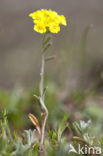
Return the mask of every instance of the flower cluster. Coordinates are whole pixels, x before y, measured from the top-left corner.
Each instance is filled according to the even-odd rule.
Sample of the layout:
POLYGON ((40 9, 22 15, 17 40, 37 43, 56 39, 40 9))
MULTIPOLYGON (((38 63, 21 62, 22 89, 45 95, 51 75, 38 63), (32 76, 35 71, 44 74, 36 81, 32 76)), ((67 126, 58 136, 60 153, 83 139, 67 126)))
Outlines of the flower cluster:
POLYGON ((36 10, 38 11, 29 14, 29 18, 30 17, 32 18, 35 25, 34 24, 34 29, 36 32, 43 33, 47 33, 45 32, 50 31, 52 33, 58 33, 60 30, 60 24, 64 25, 65 26, 67 25, 66 20, 64 15, 58 15, 58 13, 54 11, 50 10, 40 9, 42 10, 36 10))

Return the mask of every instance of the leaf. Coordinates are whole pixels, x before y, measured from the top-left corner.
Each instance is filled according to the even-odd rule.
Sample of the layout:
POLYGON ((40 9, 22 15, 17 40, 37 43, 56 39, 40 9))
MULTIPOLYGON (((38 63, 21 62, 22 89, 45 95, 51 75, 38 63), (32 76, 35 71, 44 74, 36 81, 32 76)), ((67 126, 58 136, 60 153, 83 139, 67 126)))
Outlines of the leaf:
POLYGON ((11 156, 17 156, 18 155, 19 156, 24 155, 25 152, 28 148, 28 146, 24 146, 21 140, 18 140, 14 145, 15 149, 11 154, 11 156))
POLYGON ((32 122, 36 127, 37 131, 38 129, 39 134, 41 134, 41 129, 39 123, 37 119, 33 114, 29 113, 28 117, 29 117, 32 122))
POLYGON ((81 136, 81 132, 82 134, 80 126, 78 122, 74 122, 73 125, 73 127, 78 136, 81 136))
POLYGON ((50 41, 51 37, 49 37, 43 42, 43 46, 44 46, 50 41))
POLYGON ((91 120, 87 120, 89 121, 87 122, 81 120, 80 122, 80 126, 82 130, 83 131, 87 131, 88 129, 91 125, 91 120))
POLYGON ((56 139, 57 141, 57 135, 55 131, 51 130, 49 132, 49 136, 51 140, 55 140, 56 139))
POLYGON ((73 126, 77 134, 80 136, 83 134, 85 134, 91 126, 91 120, 87 120, 89 121, 87 122, 80 120, 80 122, 75 122, 74 121, 73 126))
POLYGON ((85 133, 83 136, 84 139, 86 143, 87 143, 91 146, 93 146, 94 141, 95 137, 93 136, 94 137, 90 137, 88 133, 85 133))
POLYGON ((48 87, 45 87, 43 91, 43 98, 44 98, 48 87))
POLYGON ((38 142, 38 138, 36 136, 36 130, 33 130, 33 131, 30 129, 28 130, 23 131, 25 132, 25 136, 27 144, 29 147, 33 144, 31 143, 38 142))
POLYGON ((54 56, 49 56, 45 58, 45 61, 49 61, 55 59, 56 58, 55 54, 54 56))
POLYGON ((51 46, 50 42, 49 44, 47 44, 45 48, 44 48, 42 53, 46 53, 44 52, 51 46))
POLYGON ((58 132, 58 141, 60 142, 62 135, 64 131, 69 125, 69 123, 67 123, 67 120, 69 116, 68 115, 67 113, 63 118, 60 124, 59 123, 58 132))
POLYGON ((77 141, 84 142, 85 144, 85 141, 81 138, 77 136, 74 136, 73 139, 77 141))

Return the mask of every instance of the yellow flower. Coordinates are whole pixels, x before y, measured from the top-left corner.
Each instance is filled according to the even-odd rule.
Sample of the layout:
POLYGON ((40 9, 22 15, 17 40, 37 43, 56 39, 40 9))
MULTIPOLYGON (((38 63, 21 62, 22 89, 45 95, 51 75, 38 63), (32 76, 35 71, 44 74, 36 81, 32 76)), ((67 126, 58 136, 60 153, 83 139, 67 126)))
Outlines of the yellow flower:
POLYGON ((34 30, 37 32, 42 33, 46 33, 48 30, 52 33, 58 33, 60 31, 60 27, 59 25, 61 24, 65 26, 67 25, 66 20, 64 15, 60 15, 56 12, 51 10, 41 9, 42 10, 37 10, 36 12, 29 14, 29 18, 30 17, 32 18, 35 25, 34 26, 34 30))
POLYGON ((60 16, 61 20, 61 24, 65 26, 67 25, 66 20, 64 16, 65 15, 62 15, 60 16))
POLYGON ((34 26, 34 30, 37 32, 41 33, 45 33, 46 31, 46 30, 45 26, 37 24, 35 25, 34 26))
POLYGON ((53 26, 53 25, 49 27, 50 32, 53 33, 58 33, 60 30, 60 26, 53 26))

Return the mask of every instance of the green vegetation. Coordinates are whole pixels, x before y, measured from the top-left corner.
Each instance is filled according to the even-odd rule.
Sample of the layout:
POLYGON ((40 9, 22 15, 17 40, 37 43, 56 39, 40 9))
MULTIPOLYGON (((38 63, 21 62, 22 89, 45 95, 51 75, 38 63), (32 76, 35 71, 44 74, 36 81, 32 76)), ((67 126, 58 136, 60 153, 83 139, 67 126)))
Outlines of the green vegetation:
MULTIPOLYGON (((32 97, 33 91, 31 91, 28 93, 17 89, 11 93, 5 92, 0 91, 0 105, 2 112, 0 112, 0 156, 24 156, 22 155, 29 156, 39 155, 56 156, 69 156, 79 155, 73 152, 69 153, 70 147, 73 146, 77 152, 79 143, 82 147, 86 144, 89 147, 103 147, 103 135, 102 131, 103 127, 102 124, 103 120, 103 116, 100 105, 93 103, 86 104, 86 100, 91 96, 79 91, 73 93, 65 99, 64 103, 57 98, 57 90, 59 93, 59 87, 54 84, 48 83, 48 95, 46 95, 46 101, 49 112, 50 112, 49 117, 47 122, 45 138, 44 145, 44 151, 40 153, 39 150, 39 143, 40 137, 37 131, 28 118, 28 113, 31 112, 38 118, 41 124, 40 112, 40 108, 36 99, 32 97), (77 104, 80 103, 80 105, 77 104)), ((38 91, 36 88, 35 91, 38 95, 38 91)), ((92 95, 93 100, 95 96, 92 95)))

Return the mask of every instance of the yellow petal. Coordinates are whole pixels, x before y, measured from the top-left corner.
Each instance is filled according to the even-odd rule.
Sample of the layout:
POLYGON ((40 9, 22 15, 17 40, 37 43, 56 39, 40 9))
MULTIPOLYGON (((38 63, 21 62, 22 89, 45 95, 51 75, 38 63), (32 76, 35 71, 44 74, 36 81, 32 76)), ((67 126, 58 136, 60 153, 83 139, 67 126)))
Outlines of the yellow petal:
POLYGON ((67 25, 66 20, 64 16, 65 15, 61 15, 61 24, 65 26, 67 25))
POLYGON ((41 33, 45 33, 46 31, 46 30, 45 26, 44 26, 37 24, 35 25, 34 26, 34 30, 37 32, 41 33))
POLYGON ((50 32, 53 33, 58 33, 60 31, 60 27, 58 26, 53 26, 53 25, 49 27, 50 32))

